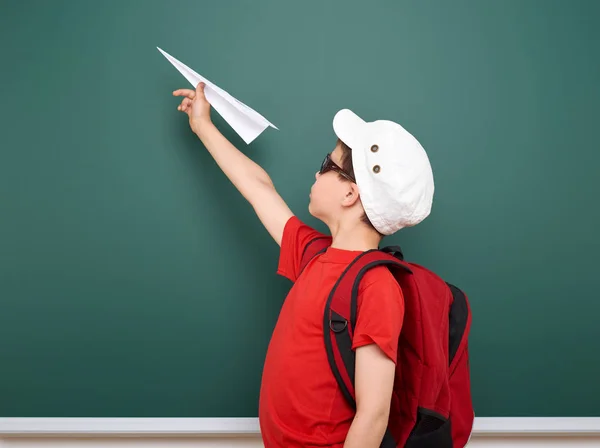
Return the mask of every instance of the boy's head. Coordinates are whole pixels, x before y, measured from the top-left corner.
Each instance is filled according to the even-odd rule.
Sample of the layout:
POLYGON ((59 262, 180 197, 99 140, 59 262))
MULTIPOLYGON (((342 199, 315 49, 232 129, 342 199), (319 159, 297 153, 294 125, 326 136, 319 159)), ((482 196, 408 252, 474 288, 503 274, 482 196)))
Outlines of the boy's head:
POLYGON ((338 141, 332 153, 328 154, 316 176, 316 180, 311 190, 310 213, 330 226, 338 226, 343 222, 359 222, 383 236, 391 234, 404 227, 414 226, 430 214, 434 189, 433 176, 428 157, 419 142, 399 124, 385 120, 366 122, 349 110, 345 109, 338 112, 334 118, 333 125, 338 141))

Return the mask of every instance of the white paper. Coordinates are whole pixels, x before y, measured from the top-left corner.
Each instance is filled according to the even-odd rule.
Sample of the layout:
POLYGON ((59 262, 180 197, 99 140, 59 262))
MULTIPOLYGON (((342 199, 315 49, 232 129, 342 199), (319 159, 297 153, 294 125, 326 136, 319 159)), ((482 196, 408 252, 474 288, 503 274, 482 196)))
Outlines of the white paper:
POLYGON ((205 91, 205 95, 207 100, 211 105, 228 123, 240 136, 248 145, 269 126, 278 129, 260 114, 235 98, 228 93, 194 71, 158 47, 157 48, 178 70, 192 85, 195 90, 198 83, 202 81, 206 84, 205 91))

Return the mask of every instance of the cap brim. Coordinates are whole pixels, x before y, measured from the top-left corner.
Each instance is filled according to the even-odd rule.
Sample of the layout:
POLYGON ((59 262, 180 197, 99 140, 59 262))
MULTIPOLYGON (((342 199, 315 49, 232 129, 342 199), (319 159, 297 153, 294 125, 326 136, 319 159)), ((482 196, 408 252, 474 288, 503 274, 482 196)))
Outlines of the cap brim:
POLYGON ((362 142, 360 137, 362 128, 365 124, 365 121, 363 120, 353 112, 348 109, 342 109, 335 114, 333 121, 333 128, 336 136, 352 149, 356 149, 361 146, 362 142))

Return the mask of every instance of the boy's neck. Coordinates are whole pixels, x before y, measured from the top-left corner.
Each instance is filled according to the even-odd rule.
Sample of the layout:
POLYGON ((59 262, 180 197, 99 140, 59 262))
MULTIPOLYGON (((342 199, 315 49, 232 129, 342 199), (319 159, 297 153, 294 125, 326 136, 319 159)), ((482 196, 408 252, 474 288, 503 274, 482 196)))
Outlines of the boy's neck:
POLYGON ((365 251, 378 248, 381 241, 381 238, 379 234, 363 225, 345 226, 341 224, 336 227, 330 227, 330 231, 333 238, 331 246, 333 248, 351 251, 365 251))

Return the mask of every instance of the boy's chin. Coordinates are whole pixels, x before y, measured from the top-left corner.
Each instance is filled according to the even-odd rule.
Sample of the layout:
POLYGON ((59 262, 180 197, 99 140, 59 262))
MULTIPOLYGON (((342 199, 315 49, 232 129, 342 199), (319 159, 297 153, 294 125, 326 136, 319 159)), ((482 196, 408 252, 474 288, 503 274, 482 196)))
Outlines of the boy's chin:
POLYGON ((310 202, 308 208, 309 214, 318 219, 320 219, 320 215, 314 206, 312 202, 310 202))

